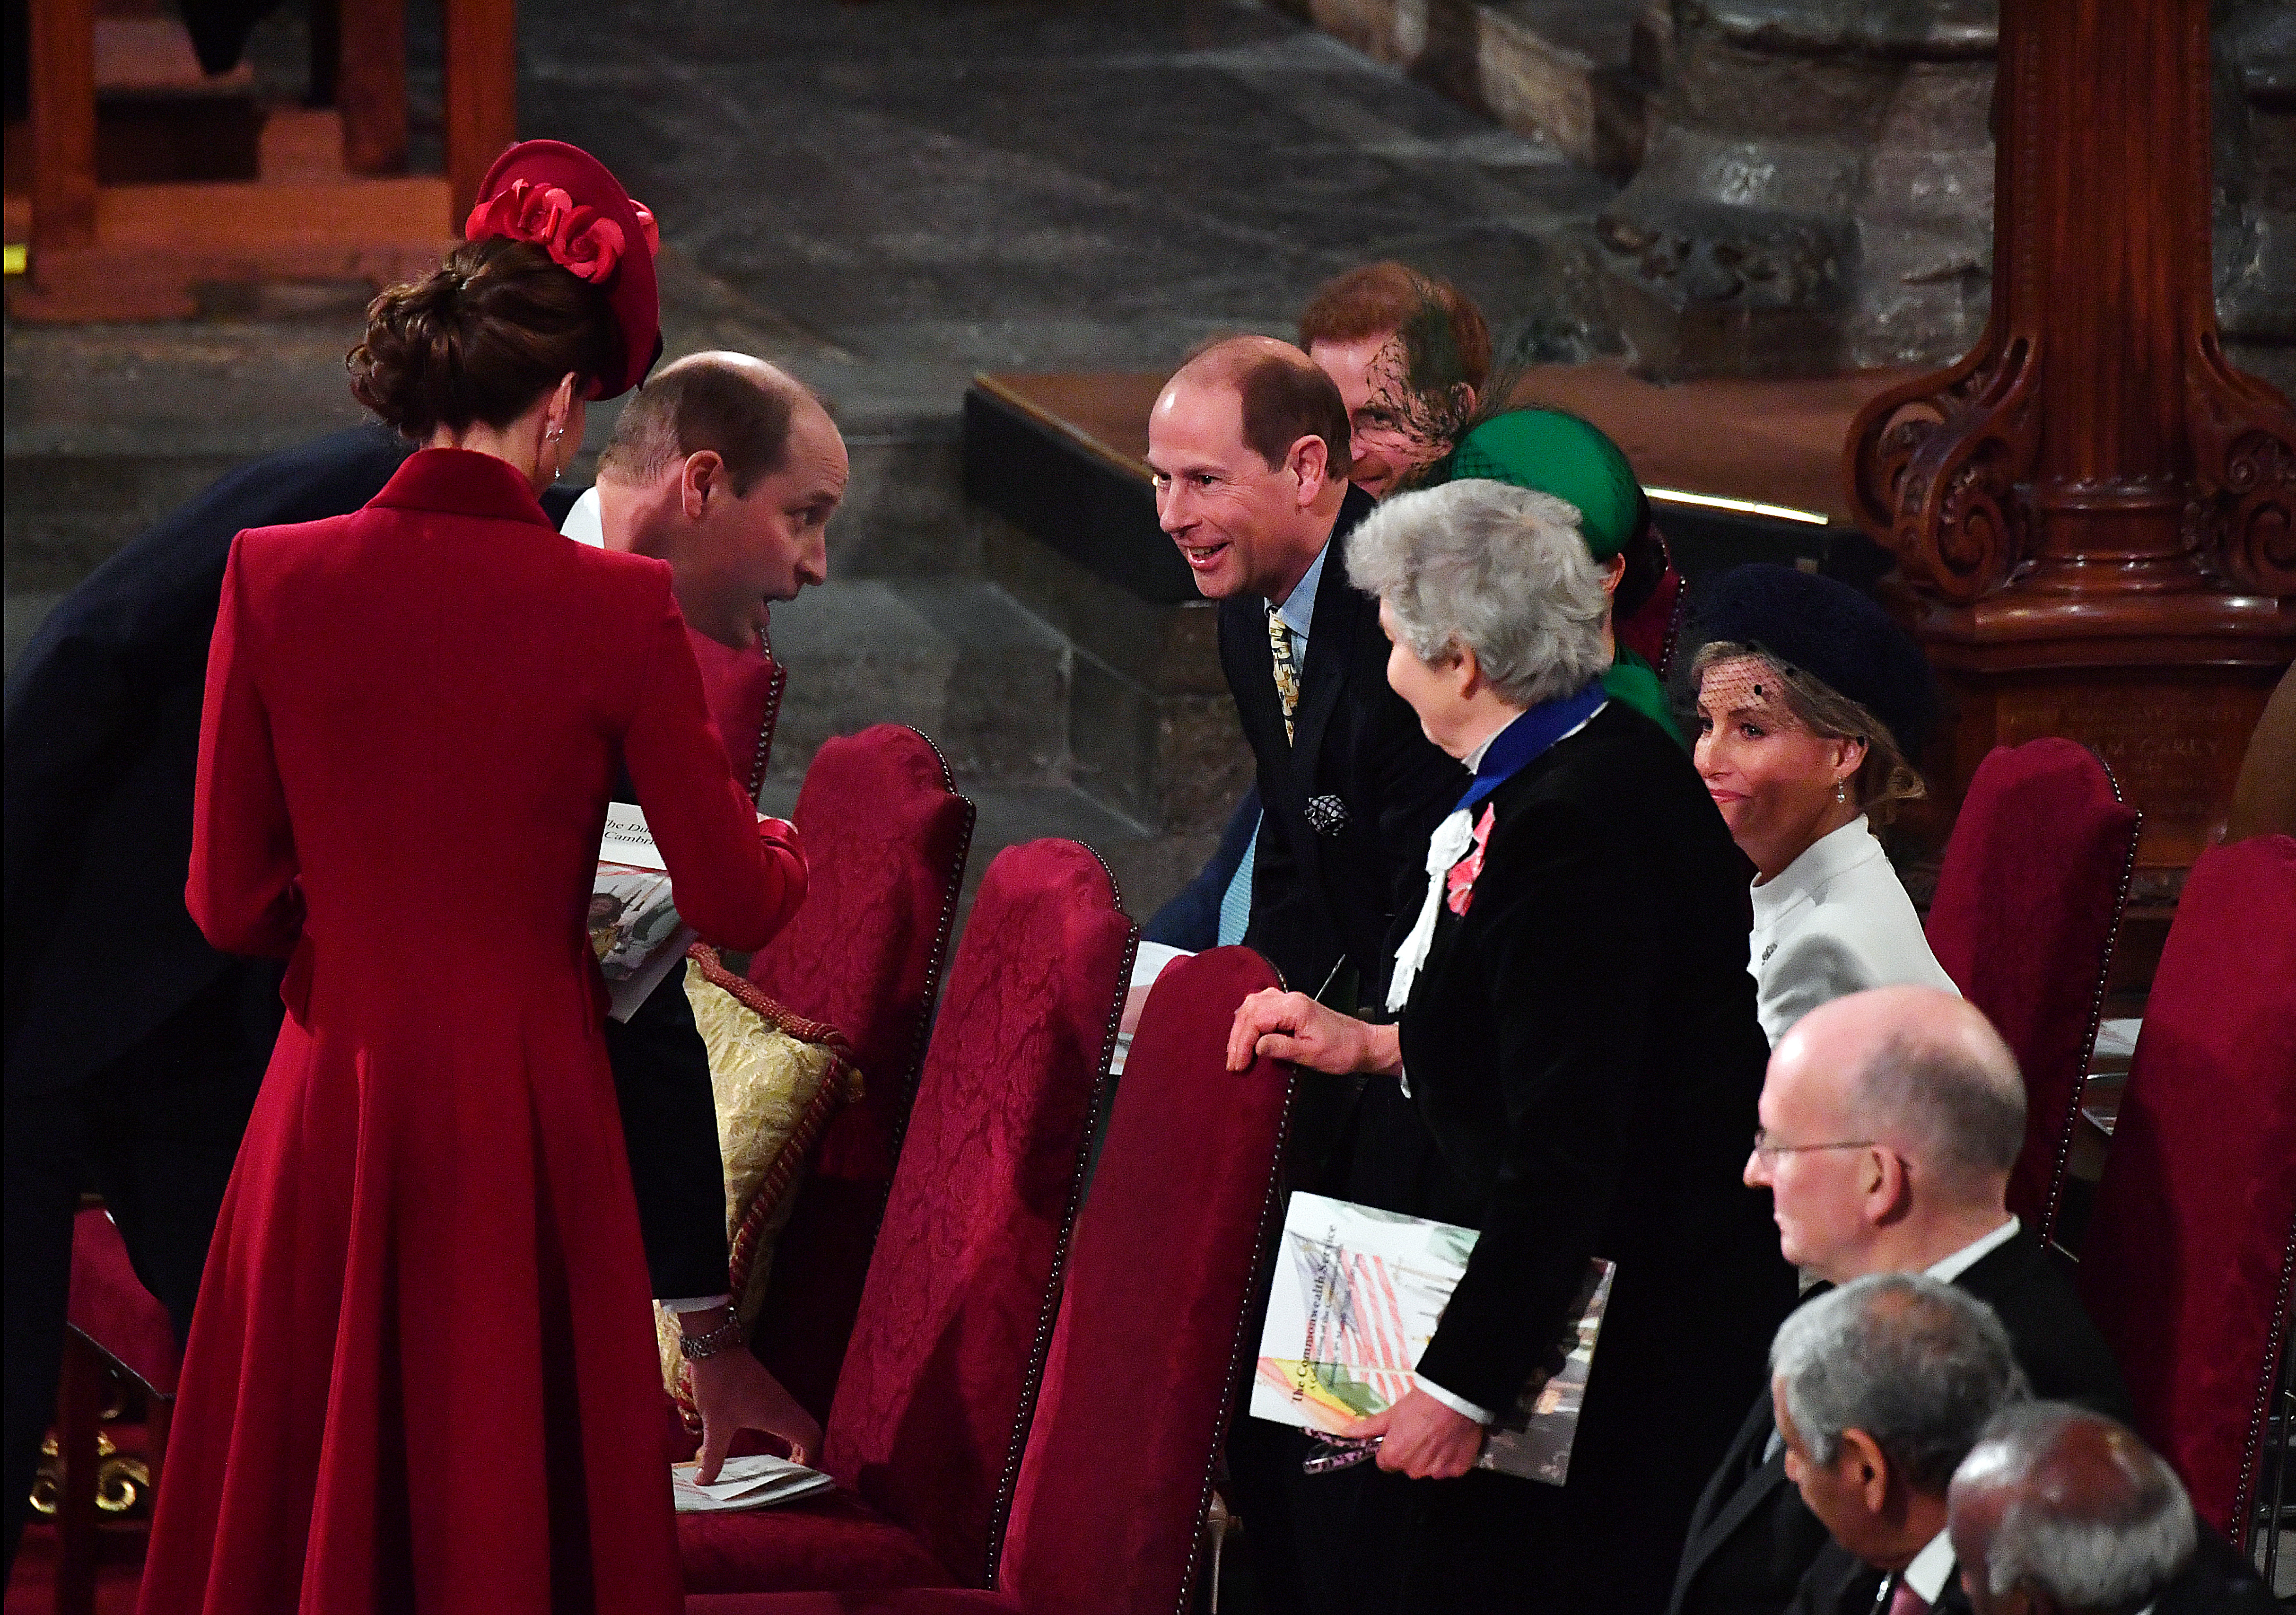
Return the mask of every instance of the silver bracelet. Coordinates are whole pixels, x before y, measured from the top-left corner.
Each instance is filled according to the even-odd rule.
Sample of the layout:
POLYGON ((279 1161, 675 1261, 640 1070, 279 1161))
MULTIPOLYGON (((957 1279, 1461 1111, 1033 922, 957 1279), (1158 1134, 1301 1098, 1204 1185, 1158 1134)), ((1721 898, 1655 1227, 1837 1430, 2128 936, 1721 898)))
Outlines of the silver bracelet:
POLYGON ((726 1322, 703 1335, 680 1334, 678 1346, 682 1357, 690 1362, 697 1362, 743 1343, 745 1332, 736 1311, 728 1306, 726 1322))

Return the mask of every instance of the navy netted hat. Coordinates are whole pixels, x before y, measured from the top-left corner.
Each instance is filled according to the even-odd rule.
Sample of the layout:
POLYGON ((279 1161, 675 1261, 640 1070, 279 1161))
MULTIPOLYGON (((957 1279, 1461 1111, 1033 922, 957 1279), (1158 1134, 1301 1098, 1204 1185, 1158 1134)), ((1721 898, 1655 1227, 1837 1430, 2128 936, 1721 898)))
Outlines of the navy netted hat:
POLYGON ((1723 641, 1751 644, 1787 668, 1805 673, 1866 708, 1885 724, 1908 758, 1918 758, 1936 718, 1937 693, 1931 672, 1917 644, 1871 599, 1840 581, 1778 564, 1755 563, 1734 568, 1701 588, 1696 594, 1699 643, 1723 641))

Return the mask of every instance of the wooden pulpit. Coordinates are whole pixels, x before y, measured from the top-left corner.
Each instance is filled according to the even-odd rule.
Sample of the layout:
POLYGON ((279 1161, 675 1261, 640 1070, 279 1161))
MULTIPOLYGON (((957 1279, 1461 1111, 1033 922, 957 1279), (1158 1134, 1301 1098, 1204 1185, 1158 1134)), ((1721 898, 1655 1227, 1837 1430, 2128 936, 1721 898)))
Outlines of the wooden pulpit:
POLYGON ((2218 343, 2210 267, 2208 0, 2001 0, 1994 266, 1990 324, 1976 348, 1951 369, 1882 392, 1857 415, 1845 448, 1844 471, 1858 520, 1897 552, 1906 586, 1897 600, 1937 667, 1951 711, 1931 768, 1940 830, 1987 750, 2047 734, 2074 737, 2101 753, 2144 817, 2131 915, 2158 929, 2195 857, 2222 829, 2246 740, 2296 645, 2296 416, 2276 389, 2230 366, 2218 343))
POLYGON ((405 0, 345 0, 318 8, 315 55, 335 106, 264 108, 252 177, 102 184, 98 163, 96 0, 33 0, 30 10, 30 209, 27 273, 8 284, 10 313, 28 321, 176 318, 194 312, 193 288, 202 283, 275 280, 366 280, 378 285, 426 273, 455 238, 488 164, 516 135, 515 0, 444 0, 446 175, 405 174, 407 143, 405 0))

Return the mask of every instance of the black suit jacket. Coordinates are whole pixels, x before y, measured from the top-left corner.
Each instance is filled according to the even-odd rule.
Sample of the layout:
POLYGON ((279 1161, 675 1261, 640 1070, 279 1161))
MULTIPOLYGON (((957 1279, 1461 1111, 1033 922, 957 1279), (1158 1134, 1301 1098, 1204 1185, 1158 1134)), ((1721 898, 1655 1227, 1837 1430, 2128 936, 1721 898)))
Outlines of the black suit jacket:
POLYGON ((94 571, 51 611, 6 680, 5 1085, 12 1094, 56 1093, 103 1067, 184 1005, 231 963, 207 945, 184 906, 205 668, 225 563, 234 537, 243 528, 312 521, 356 510, 379 492, 409 449, 380 426, 339 432, 241 468, 135 539, 94 571))
MULTIPOLYGON (((345 515, 372 500, 411 451, 380 425, 338 432, 241 467, 127 545, 54 607, 7 678, 5 700, 5 1083, 9 1094, 53 1094, 95 1075, 231 969, 279 976, 279 963, 236 959, 210 948, 184 908, 206 661, 228 551, 240 530, 345 515)), ((726 1270, 721 1175, 706 1060, 676 971, 629 1023, 607 1034, 630 1144, 632 1174, 657 1295, 686 1296, 723 1291, 726 1270)), ((562 521, 577 494, 554 488, 542 496, 553 521, 562 521)))
POLYGON ((2156 1595, 2152 1615, 2274 1615, 2282 1609, 2249 1560, 2205 1521, 2198 1521, 2198 1548, 2193 1560, 2156 1595))
POLYGON ((1389 931, 1406 879, 1415 894, 1429 837, 1470 781, 1466 770, 1425 739, 1415 715, 1385 682, 1389 643, 1378 621, 1376 600, 1352 586, 1346 574, 1346 537, 1374 507, 1369 496, 1350 487, 1338 517, 1319 578, 1292 742, 1287 742, 1275 682, 1265 602, 1256 595, 1223 601, 1218 611, 1220 656, 1243 731, 1255 754, 1258 791, 1265 814, 1254 865, 1251 915, 1246 940, 1276 965, 1289 987, 1316 994, 1343 958, 1355 963, 1366 1000, 1384 990, 1389 931), (1308 817, 1310 798, 1335 798, 1343 818, 1320 833, 1308 817))
POLYGON ((1616 701, 1492 793, 1493 824, 1464 916, 1439 909, 1432 947, 1401 1020, 1401 1050, 1417 1107, 1440 1155, 1410 1211, 1480 1228, 1480 1238, 1418 1370, 1445 1390, 1489 1409, 1507 1408, 1561 1326, 1591 1257, 1617 1264, 1564 1492, 1569 1532, 1552 1551, 1595 1569, 1616 1595, 1605 1608, 1656 1609, 1701 1477, 1729 1440, 1733 1410, 1760 1383, 1768 1341, 1796 1293, 1793 1272, 1780 1258, 1767 1201, 1740 1180, 1768 1048, 1755 1013, 1739 858, 1711 799, 1677 743, 1616 701))
MULTIPOLYGON (((1837 1548, 1785 1476, 1783 1455, 1761 1458, 1775 1428, 1771 1399, 1762 1391, 1700 1500, 1679 1568, 1669 1615, 1774 1615, 1789 1607, 1818 1610, 1870 1603, 1880 1577, 1837 1548)), ((2072 1401, 2127 1422, 2132 1410, 2117 1364, 2087 1316, 2069 1279, 2029 1234, 2023 1233, 1963 1273, 1957 1283, 1988 1304, 1998 1314, 2036 1397, 2072 1401)))
MULTIPOLYGON (((2282 1609, 2266 1586, 2253 1565, 2210 1525, 2196 1520, 2197 1547, 2187 1565, 2152 1595, 2149 1615, 2275 1615, 2282 1609)), ((1829 1615, 1872 1615, 1882 1578, 1869 1571, 1866 1579, 1844 1585, 1833 1604, 1818 1606, 1829 1615)), ((1973 1615, 1973 1605, 1962 1586, 1957 1570, 1931 1608, 1931 1615, 1973 1615)))

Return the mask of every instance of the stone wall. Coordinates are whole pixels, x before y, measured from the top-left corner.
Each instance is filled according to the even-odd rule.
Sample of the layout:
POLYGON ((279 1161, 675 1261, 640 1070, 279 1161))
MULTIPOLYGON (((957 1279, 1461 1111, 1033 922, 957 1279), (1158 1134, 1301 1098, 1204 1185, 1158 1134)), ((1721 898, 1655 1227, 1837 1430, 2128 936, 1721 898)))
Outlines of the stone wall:
MULTIPOLYGON (((1660 377, 1818 374, 1870 366, 1945 365, 1974 345, 1989 308, 1994 153, 1989 130, 1998 15, 1995 0, 1278 0, 1278 4, 1624 183, 1578 250, 1587 265, 1580 322, 1603 347, 1616 340, 1643 373, 1660 377)), ((2216 0, 2215 261, 2220 318, 2228 351, 2242 366, 2296 389, 2296 6, 2284 0, 2216 0)))

